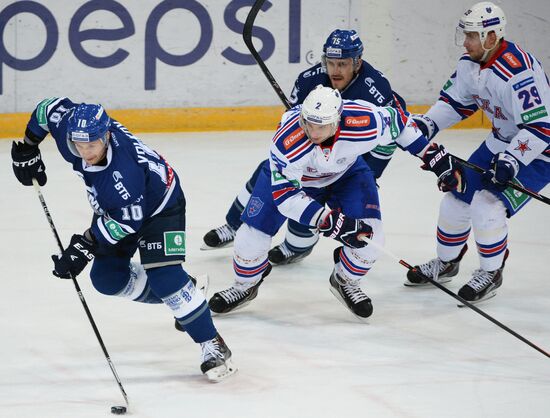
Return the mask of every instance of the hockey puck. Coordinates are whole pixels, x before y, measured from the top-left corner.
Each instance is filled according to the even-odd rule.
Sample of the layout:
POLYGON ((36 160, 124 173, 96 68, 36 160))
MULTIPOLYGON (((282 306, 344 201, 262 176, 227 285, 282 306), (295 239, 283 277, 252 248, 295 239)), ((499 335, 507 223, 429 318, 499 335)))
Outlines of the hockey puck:
POLYGON ((112 414, 121 415, 126 413, 127 412, 127 408, 123 406, 112 406, 111 408, 111 412, 112 414))

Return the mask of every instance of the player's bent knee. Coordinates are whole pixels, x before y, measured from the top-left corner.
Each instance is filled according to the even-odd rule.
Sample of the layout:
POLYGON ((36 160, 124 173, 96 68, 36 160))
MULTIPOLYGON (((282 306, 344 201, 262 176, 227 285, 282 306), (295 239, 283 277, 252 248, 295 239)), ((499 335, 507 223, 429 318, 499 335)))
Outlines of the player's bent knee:
POLYGON ((506 221, 506 208, 501 200, 494 194, 486 190, 481 190, 474 195, 471 205, 471 209, 472 223, 476 226, 485 227, 490 224, 502 226, 506 221))
POLYGON ((236 234, 234 249, 235 255, 244 259, 252 260, 263 257, 266 257, 271 245, 272 237, 265 233, 246 224, 242 224, 236 234))

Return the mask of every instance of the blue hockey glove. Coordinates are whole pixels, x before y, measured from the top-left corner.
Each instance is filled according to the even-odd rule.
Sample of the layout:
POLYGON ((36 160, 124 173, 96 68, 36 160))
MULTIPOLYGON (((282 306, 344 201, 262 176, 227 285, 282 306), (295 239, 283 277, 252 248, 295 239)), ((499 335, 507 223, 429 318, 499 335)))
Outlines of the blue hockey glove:
POLYGON ((38 146, 30 145, 24 142, 14 142, 12 144, 11 154, 12 158, 12 167, 16 177, 21 184, 28 186, 32 186, 32 179, 36 178, 40 186, 44 186, 48 180, 45 171, 45 166, 42 160, 40 151, 38 146))
POLYGON ((466 185, 461 164, 450 155, 443 146, 432 142, 422 158, 425 164, 421 166, 422 169, 434 172, 438 177, 437 185, 440 190, 444 192, 455 190, 461 193, 466 190, 466 185))
POLYGON ((482 184, 489 189, 495 189, 501 192, 507 188, 507 183, 514 179, 514 177, 519 173, 519 162, 511 155, 503 152, 495 154, 491 162, 490 168, 481 174, 482 178, 482 184))
POLYGON ((322 232, 324 236, 335 239, 347 246, 354 248, 360 248, 369 244, 361 239, 364 236, 371 239, 373 233, 372 228, 367 224, 361 220, 351 218, 346 216, 340 212, 333 210, 320 222, 319 231, 322 232))
POLYGON ((422 133, 429 141, 434 138, 437 133, 438 133, 439 129, 436 123, 432 119, 427 116, 423 114, 410 114, 413 120, 422 133))
POLYGON ((54 267, 53 274, 59 278, 70 279, 79 275, 89 262, 94 259, 94 255, 95 247, 94 243, 82 235, 76 234, 72 236, 69 246, 62 252, 61 256, 53 255, 51 257, 54 263, 54 267))

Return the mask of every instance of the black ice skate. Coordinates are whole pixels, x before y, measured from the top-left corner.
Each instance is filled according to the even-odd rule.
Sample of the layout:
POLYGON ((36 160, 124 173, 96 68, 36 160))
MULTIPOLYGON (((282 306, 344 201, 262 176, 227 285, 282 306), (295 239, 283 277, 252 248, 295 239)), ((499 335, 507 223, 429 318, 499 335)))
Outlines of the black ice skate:
POLYGON ((407 280, 403 285, 411 287, 430 285, 429 278, 441 284, 449 282, 452 278, 458 274, 459 270, 459 263, 469 247, 465 245, 456 259, 446 262, 445 262, 438 258, 433 259, 426 263, 414 267, 416 271, 409 270, 407 274, 407 280))
POLYGON ((202 353, 202 360, 201 369, 202 373, 206 375, 209 380, 213 382, 218 382, 235 373, 238 369, 233 365, 231 357, 233 355, 221 336, 218 334, 211 340, 201 343, 202 353))
MULTIPOLYGON (((458 295, 467 301, 474 304, 491 298, 496 295, 496 290, 502 285, 503 277, 503 271, 506 260, 509 254, 509 250, 506 250, 502 266, 497 270, 489 272, 482 269, 475 270, 470 281, 459 290, 458 295)), ((460 304, 457 306, 462 307, 465 305, 460 304)))
POLYGON ((362 290, 359 285, 360 280, 347 280, 338 275, 334 270, 329 279, 330 285, 330 290, 337 299, 345 306, 357 317, 362 320, 369 317, 373 311, 373 307, 370 299, 362 290))
POLYGON ((203 236, 204 243, 200 250, 209 250, 223 248, 232 245, 235 237, 236 232, 229 224, 225 224, 217 228, 213 229, 206 233, 204 237, 203 236))
POLYGON ((274 265, 282 265, 294 263, 300 261, 312 253, 313 247, 310 248, 303 252, 294 252, 288 248, 285 242, 281 244, 276 246, 268 252, 268 257, 269 261, 274 265))
POLYGON ((262 283, 264 278, 270 273, 272 267, 269 263, 267 267, 258 283, 244 291, 240 290, 233 286, 225 290, 215 293, 209 301, 210 310, 214 313, 219 314, 225 314, 244 307, 257 297, 259 287, 262 283))

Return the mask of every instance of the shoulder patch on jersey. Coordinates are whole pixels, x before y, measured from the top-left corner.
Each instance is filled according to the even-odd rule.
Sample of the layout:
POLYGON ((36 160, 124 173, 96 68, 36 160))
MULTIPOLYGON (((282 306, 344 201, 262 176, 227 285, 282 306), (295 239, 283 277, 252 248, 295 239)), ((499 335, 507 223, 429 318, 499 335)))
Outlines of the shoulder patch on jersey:
POLYGON ((370 116, 366 115, 364 116, 356 116, 358 117, 349 116, 345 118, 345 126, 352 127, 362 127, 370 125, 371 121, 370 116))
POLYGON ((522 65, 520 61, 510 52, 506 52, 508 53, 503 54, 502 58, 513 68, 520 68, 522 65))
POLYGON ((44 100, 39 103, 36 109, 36 115, 39 125, 43 128, 47 130, 48 129, 43 127, 47 126, 47 108, 51 103, 57 99, 57 97, 53 97, 44 100))
POLYGON ((512 88, 516 91, 526 86, 534 83, 534 77, 531 76, 517 83, 513 84, 512 88))
POLYGON ((305 136, 305 134, 302 128, 298 128, 287 136, 283 141, 283 145, 286 150, 290 148, 294 145, 305 136))

